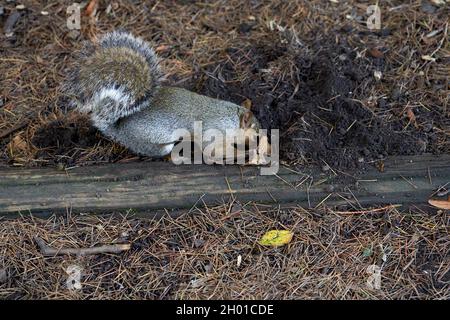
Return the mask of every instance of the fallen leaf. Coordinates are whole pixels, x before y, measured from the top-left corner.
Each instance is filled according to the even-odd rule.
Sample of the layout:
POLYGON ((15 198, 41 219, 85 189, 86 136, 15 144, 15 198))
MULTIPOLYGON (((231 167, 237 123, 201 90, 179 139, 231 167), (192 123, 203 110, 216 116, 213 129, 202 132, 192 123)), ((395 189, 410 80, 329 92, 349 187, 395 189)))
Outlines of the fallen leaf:
POLYGON ((85 15, 91 17, 94 15, 95 15, 97 7, 97 0, 91 0, 87 6, 85 10, 85 15))
POLYGON ((161 45, 155 48, 156 53, 157 52, 163 52, 168 50, 169 48, 169 46, 165 45, 161 45))
POLYGON ((271 230, 269 231, 263 235, 259 242, 259 244, 266 246, 274 246, 272 247, 282 246, 289 243, 292 240, 293 234, 291 231, 287 230, 271 230))
POLYGON ((433 206, 441 209, 450 210, 450 196, 447 200, 442 200, 430 199, 429 198, 428 203, 433 206))
POLYGON ((413 111, 410 107, 407 107, 406 110, 406 114, 410 122, 411 123, 417 128, 418 126, 416 121, 416 117, 413 111))

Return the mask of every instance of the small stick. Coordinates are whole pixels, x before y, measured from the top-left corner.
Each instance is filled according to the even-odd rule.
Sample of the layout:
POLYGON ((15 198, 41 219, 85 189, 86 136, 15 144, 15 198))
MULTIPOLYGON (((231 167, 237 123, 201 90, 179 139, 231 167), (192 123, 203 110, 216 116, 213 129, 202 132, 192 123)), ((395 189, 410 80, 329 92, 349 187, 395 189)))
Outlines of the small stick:
POLYGON ((346 215, 357 214, 362 214, 376 212, 383 211, 403 206, 399 204, 395 204, 397 205, 391 205, 380 208, 374 209, 365 210, 357 211, 335 211, 334 213, 346 215))
POLYGON ((409 184, 415 189, 417 189, 419 188, 403 176, 401 174, 400 176, 401 178, 409 184))
POLYGON ((41 252, 44 256, 52 256, 64 254, 69 254, 84 255, 104 253, 118 253, 129 250, 131 248, 131 244, 121 244, 105 245, 96 247, 86 248, 66 248, 56 249, 47 245, 44 240, 36 236, 34 239, 38 245, 41 252))
POLYGON ((17 124, 8 129, 4 130, 5 131, 0 132, 0 139, 1 139, 23 128, 23 127, 27 126, 30 121, 31 120, 26 120, 28 121, 24 121, 17 124))

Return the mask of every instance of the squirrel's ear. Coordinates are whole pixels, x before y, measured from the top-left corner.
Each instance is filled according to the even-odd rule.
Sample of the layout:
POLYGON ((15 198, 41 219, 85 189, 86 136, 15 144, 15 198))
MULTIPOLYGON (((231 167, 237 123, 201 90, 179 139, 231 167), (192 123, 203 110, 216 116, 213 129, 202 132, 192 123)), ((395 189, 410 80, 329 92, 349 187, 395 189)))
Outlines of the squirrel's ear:
POLYGON ((242 106, 248 110, 249 112, 251 109, 252 105, 252 101, 249 99, 245 99, 247 100, 243 101, 242 106))
POLYGON ((249 128, 251 125, 251 120, 253 115, 251 111, 247 111, 243 113, 240 118, 240 127, 243 128, 249 128))

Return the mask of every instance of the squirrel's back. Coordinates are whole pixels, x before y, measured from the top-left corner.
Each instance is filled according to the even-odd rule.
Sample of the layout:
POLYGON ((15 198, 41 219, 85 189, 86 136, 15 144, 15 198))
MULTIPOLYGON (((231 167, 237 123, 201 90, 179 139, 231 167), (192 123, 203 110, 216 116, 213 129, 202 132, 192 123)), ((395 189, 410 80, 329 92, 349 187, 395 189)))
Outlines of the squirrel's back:
POLYGON ((158 60, 153 50, 146 42, 127 33, 117 31, 106 34, 95 44, 87 44, 77 60, 77 65, 67 87, 71 96, 75 99, 78 110, 87 113, 91 113, 94 122, 101 130, 120 119, 148 107, 160 83, 161 73, 158 66, 158 60))

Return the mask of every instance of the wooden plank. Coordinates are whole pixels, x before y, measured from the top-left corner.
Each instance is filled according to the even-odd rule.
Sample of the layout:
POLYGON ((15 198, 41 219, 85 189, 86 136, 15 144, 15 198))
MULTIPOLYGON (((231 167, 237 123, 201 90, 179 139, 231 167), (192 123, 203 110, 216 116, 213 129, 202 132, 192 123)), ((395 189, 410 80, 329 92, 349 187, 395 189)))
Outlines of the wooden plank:
POLYGON ((440 186, 444 185, 450 181, 450 155, 435 156, 431 155, 409 157, 395 157, 385 162, 385 170, 382 174, 373 168, 352 179, 343 179, 343 175, 336 176, 330 171, 325 174, 314 170, 306 169, 302 172, 297 173, 282 167, 276 176, 260 176, 258 167, 187 165, 176 166, 165 162, 151 162, 82 167, 67 171, 58 171, 52 168, 8 169, 0 169, 0 215, 10 215, 16 213, 50 213, 71 211, 76 212, 107 212, 132 209, 139 210, 148 210, 186 208, 205 203, 210 205, 228 201, 231 196, 242 202, 253 201, 263 203, 295 203, 307 207, 314 207, 319 204, 334 205, 346 204, 356 207, 367 205, 396 204, 408 205, 421 203, 426 204, 429 196, 440 186))

